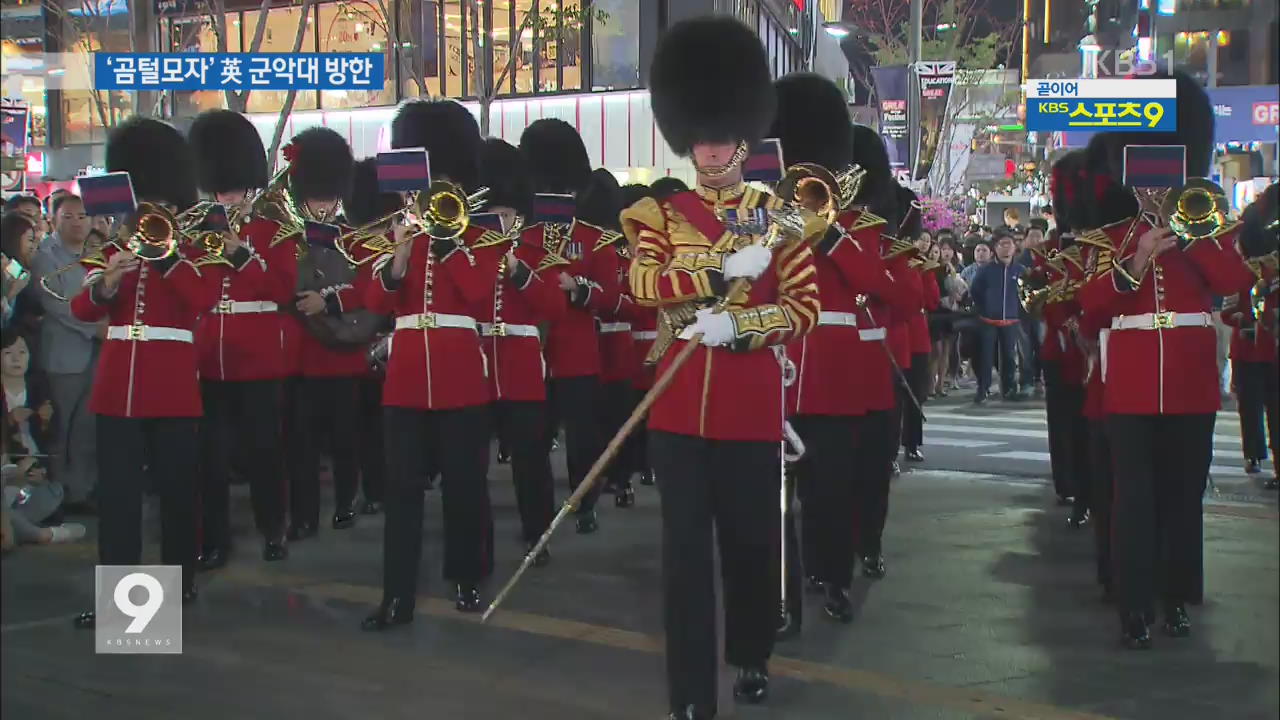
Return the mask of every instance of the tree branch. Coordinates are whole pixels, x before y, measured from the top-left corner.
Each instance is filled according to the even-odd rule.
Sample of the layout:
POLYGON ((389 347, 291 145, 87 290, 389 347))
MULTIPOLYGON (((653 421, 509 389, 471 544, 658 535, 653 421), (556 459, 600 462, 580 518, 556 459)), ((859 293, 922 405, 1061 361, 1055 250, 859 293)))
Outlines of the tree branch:
MULTIPOLYGON (((296 100, 297 90, 292 88, 287 91, 285 101, 278 115, 271 145, 267 153, 267 157, 274 167, 277 154, 280 146, 286 123, 296 100)), ((299 52, 306 33, 308 19, 315 0, 304 0, 301 9, 292 51, 295 54, 299 52)))

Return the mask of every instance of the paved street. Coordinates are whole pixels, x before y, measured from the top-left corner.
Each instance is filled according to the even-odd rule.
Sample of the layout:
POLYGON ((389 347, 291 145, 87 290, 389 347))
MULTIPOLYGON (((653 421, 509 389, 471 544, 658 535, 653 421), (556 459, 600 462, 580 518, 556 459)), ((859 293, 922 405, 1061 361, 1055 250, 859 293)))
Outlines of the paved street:
MULTIPOLYGON (((357 527, 293 545, 290 560, 269 566, 258 559, 246 496, 237 489, 240 552, 226 569, 201 577, 201 599, 186 613, 182 656, 95 656, 90 635, 70 628, 70 617, 91 602, 93 544, 22 549, 4 558, 1 613, 4 717, 197 720, 304 718, 490 718, 657 719, 665 712, 658 595, 659 567, 657 492, 640 487, 638 506, 625 511, 603 506, 598 536, 558 535, 551 566, 532 572, 488 627, 453 611, 439 579, 439 494, 428 497, 428 548, 418 620, 410 627, 376 636, 359 632, 358 622, 379 597, 381 518, 363 518, 357 527)), ((1280 619, 1280 556, 1274 497, 1211 503, 1206 519, 1207 603, 1193 609, 1194 637, 1177 642, 1156 634, 1155 650, 1141 654, 1117 650, 1114 611, 1099 601, 1092 578, 1091 535, 1067 529, 1043 477, 1048 465, 1027 454, 1045 451, 1034 412, 996 406, 974 418, 967 407, 930 407, 926 463, 895 480, 886 544, 890 575, 882 581, 855 580, 856 622, 846 628, 826 621, 812 600, 802 636, 777 648, 772 699, 765 707, 735 707, 722 673, 721 717, 809 720, 844 718, 1037 718, 1041 720, 1274 718, 1280 706, 1280 619)), ((519 562, 515 510, 506 466, 494 466, 493 475, 499 580, 519 562)), ((1218 465, 1239 464, 1223 440, 1218 465)))

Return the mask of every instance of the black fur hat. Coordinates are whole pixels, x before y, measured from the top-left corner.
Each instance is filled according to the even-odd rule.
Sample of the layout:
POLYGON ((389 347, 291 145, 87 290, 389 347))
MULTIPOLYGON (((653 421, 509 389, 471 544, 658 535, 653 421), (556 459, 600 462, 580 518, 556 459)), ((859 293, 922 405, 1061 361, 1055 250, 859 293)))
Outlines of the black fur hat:
POLYGON ((351 189, 354 160, 352 152, 346 140, 334 130, 321 126, 307 128, 293 138, 284 150, 286 159, 290 161, 290 188, 295 198, 300 201, 346 197, 351 189))
POLYGON ((767 133, 775 111, 776 97, 766 54, 755 31, 732 17, 718 15, 687 19, 672 25, 659 38, 649 73, 652 112, 662 135, 678 155, 689 156, 694 144, 701 142, 755 141, 767 133))
POLYGON ((489 188, 487 204, 494 207, 509 207, 527 219, 531 217, 534 191, 527 164, 521 150, 498 138, 488 138, 484 140, 481 157, 481 185, 489 188))
POLYGON ((380 192, 377 174, 377 157, 364 159, 354 163, 351 187, 343 201, 343 207, 347 222, 357 226, 367 224, 385 217, 404 206, 399 194, 392 192, 380 192))
POLYGON ((897 184, 893 177, 888 153, 883 140, 876 131, 865 125, 853 124, 851 132, 852 161, 860 166, 866 174, 854 203, 868 206, 871 212, 884 218, 892 225, 897 204, 897 184))
POLYGON ((580 191, 588 184, 592 170, 587 151, 579 133, 573 126, 562 120, 551 118, 543 118, 532 123, 523 131, 518 145, 526 160, 536 191, 547 193, 568 193, 580 191))
POLYGON ((1213 157, 1215 120, 1212 105, 1206 92, 1197 80, 1179 70, 1171 75, 1162 73, 1143 79, 1167 79, 1171 77, 1176 81, 1176 101, 1177 131, 1168 133, 1148 133, 1126 132, 1106 133, 1094 137, 1104 137, 1108 158, 1108 173, 1118 184, 1123 178, 1123 150, 1126 145, 1186 145, 1186 173, 1188 177, 1204 177, 1208 176, 1213 157))
POLYGON ((446 178, 461 185, 467 192, 475 191, 480 185, 480 157, 482 141, 477 121, 468 109, 454 100, 443 99, 405 101, 399 107, 392 122, 391 146, 396 149, 422 147, 428 151, 432 176, 436 179, 446 178))
POLYGON ((833 82, 818 74, 799 71, 781 78, 774 83, 777 97, 777 110, 769 136, 780 139, 785 162, 788 166, 798 163, 816 163, 836 173, 853 163, 853 126, 843 93, 833 82))
POLYGON ((105 153, 106 171, 111 172, 129 172, 137 201, 154 201, 168 203, 182 210, 194 204, 197 198, 196 181, 191 149, 181 132, 171 125, 151 118, 135 117, 115 128, 108 138, 105 153))
POLYGON ((230 110, 215 109, 203 112, 195 118, 188 132, 188 140, 194 153, 198 183, 202 190, 211 193, 264 188, 268 181, 268 170, 264 146, 256 128, 244 115, 230 110))
POLYGON ((894 191, 896 212, 895 223, 890 233, 901 239, 913 239, 919 236, 922 230, 922 219, 920 211, 912 208, 912 203, 919 201, 916 193, 908 188, 898 185, 894 191))
POLYGON ((604 169, 597 169, 589 174, 588 184, 577 200, 575 216, 583 221, 605 229, 620 230, 619 214, 623 208, 622 195, 619 184, 613 174, 604 169))
POLYGON ((623 185, 620 189, 622 204, 624 208, 630 207, 644 198, 655 196, 652 187, 641 184, 634 183, 623 185))
MULTIPOLYGON (((1085 149, 1084 196, 1074 205, 1078 213, 1072 217, 1080 230, 1100 228, 1134 216, 1140 209, 1132 191, 1123 187, 1121 174, 1111 175, 1111 155, 1113 148, 1108 133, 1095 135, 1085 149)), ((1119 150, 1123 158, 1123 145, 1119 150)))
POLYGON ((650 186, 654 196, 658 198, 665 198, 676 193, 688 191, 689 187, 685 182, 676 177, 666 176, 653 181, 650 186))
POLYGON ((1074 219, 1080 214, 1079 205, 1085 194, 1083 182, 1085 176, 1085 154, 1083 150, 1077 149, 1064 154, 1053 163, 1050 178, 1050 193, 1052 206, 1054 210, 1057 229, 1061 232, 1067 232, 1080 227, 1074 219))

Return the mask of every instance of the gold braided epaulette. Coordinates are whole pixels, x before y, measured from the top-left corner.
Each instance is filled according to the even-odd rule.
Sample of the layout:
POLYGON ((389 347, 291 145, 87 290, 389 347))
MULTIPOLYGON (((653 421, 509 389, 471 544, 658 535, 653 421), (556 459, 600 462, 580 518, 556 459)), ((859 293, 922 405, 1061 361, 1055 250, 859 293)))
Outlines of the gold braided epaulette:
POLYGON ((849 229, 850 232, 887 224, 887 221, 882 217, 868 211, 861 211, 851 227, 849 229))

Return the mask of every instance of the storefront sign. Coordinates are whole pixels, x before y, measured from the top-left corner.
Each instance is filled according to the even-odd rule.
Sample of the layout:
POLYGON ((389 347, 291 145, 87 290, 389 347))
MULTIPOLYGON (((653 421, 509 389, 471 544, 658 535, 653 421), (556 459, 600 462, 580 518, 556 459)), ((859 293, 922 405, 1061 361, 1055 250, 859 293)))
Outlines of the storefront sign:
POLYGON ((286 90, 369 90, 382 88, 385 82, 384 54, 378 53, 95 53, 95 89, 102 90, 286 90))
POLYGON ((880 133, 886 144, 891 167, 906 167, 909 162, 909 138, 907 114, 908 82, 909 78, 907 66, 889 66, 872 68, 873 79, 880 107, 880 133))
POLYGON ((1206 89, 1214 106, 1215 122, 1215 142, 1222 143, 1277 142, 1277 127, 1280 123, 1280 86, 1271 85, 1267 86, 1229 86, 1206 89))
POLYGON ((5 102, 0 107, 0 189, 7 192, 23 190, 25 183, 27 161, 26 156, 29 109, 25 103, 5 102))

